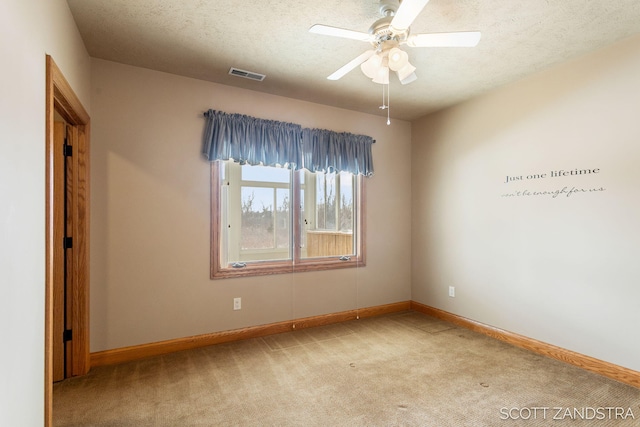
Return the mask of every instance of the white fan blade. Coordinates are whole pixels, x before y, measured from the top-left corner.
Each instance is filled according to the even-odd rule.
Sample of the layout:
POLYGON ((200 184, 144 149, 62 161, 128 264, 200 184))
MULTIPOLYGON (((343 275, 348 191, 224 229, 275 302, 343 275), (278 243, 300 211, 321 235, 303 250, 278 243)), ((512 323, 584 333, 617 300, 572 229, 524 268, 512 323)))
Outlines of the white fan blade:
POLYGON ((371 40, 371 36, 369 33, 365 33, 341 28, 328 26, 324 25, 317 24, 312 26, 309 30, 309 32, 317 34, 326 35, 351 39, 362 41, 367 41, 371 40))
POLYGON ((393 29, 401 32, 408 29, 412 23, 428 2, 430 0, 402 0, 398 9, 398 10, 390 24, 393 29))
POLYGON ((414 47, 474 47, 478 44, 481 37, 481 33, 477 31, 472 31, 470 32, 433 33, 429 34, 413 34, 408 37, 407 41, 407 45, 414 47))
POLYGON ((374 49, 366 51, 339 69, 329 76, 328 75, 327 79, 332 80, 337 80, 339 79, 371 57, 375 53, 374 49))

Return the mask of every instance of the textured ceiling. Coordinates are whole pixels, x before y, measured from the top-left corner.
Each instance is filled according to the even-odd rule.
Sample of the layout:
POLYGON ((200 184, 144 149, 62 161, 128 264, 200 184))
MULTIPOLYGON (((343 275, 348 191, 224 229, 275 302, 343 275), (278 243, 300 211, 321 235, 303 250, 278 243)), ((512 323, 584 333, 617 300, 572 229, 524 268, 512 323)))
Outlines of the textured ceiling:
MULTIPOLYGON (((89 54, 94 57, 194 78, 375 114, 387 115, 380 110, 382 87, 372 82, 357 68, 338 81, 328 81, 326 77, 370 47, 368 43, 308 33, 308 28, 317 23, 365 32, 378 17, 378 0, 67 0, 89 54), (228 75, 230 66, 267 75, 263 82, 257 82, 228 75)), ((431 0, 411 26, 412 33, 467 31, 481 31, 483 37, 475 48, 404 48, 417 69, 418 80, 405 86, 392 79, 390 87, 391 117, 411 120, 521 78, 555 64, 608 45, 640 31, 640 0, 431 0)))

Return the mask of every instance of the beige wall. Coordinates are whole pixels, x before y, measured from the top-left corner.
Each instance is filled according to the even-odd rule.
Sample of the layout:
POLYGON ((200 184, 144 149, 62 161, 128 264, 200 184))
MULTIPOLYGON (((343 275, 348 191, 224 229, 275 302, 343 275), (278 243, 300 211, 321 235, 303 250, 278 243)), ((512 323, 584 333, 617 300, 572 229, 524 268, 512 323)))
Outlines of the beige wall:
POLYGON ((352 309, 410 300, 410 123, 398 121, 387 127, 385 118, 259 93, 95 59, 92 63, 92 131, 91 352, 352 309), (306 127, 315 127, 366 134, 377 140, 374 149, 375 176, 368 180, 367 266, 359 269, 220 280, 209 280, 209 239, 210 227, 209 164, 200 155, 204 125, 203 112, 210 108, 300 124, 306 127), (234 297, 242 297, 242 311, 232 311, 234 297))
POLYGON ((412 127, 413 234, 412 299, 425 304, 632 369, 640 370, 640 345, 636 329, 640 322, 640 262, 640 170, 636 162, 640 157, 640 78, 640 37, 636 36, 613 46, 526 79, 479 98, 415 122, 412 127), (588 176, 550 177, 550 170, 599 168, 599 173, 588 176), (556 191, 565 187, 599 191, 554 197, 533 192, 556 191), (448 286, 456 286, 456 298, 447 297, 448 286), (506 176, 523 176, 522 180, 505 183, 506 176), (526 190, 532 195, 500 197, 526 190), (547 173, 547 177, 535 179, 526 176, 547 173))
POLYGON ((0 245, 0 334, 2 338, 0 394, 0 426, 42 426, 44 421, 44 334, 45 174, 45 54, 51 54, 89 113, 90 61, 67 6, 65 0, 1 0, 0 5, 0 57, 2 61, 0 84, 0 245))

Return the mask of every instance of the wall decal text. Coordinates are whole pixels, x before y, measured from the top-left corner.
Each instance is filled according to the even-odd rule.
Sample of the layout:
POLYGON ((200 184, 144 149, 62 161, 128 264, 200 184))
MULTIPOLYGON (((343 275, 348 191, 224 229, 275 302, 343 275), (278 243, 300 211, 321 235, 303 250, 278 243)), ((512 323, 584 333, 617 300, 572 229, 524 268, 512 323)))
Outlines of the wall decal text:
MULTIPOLYGON (((561 187, 557 187, 551 190, 532 190, 528 189, 520 190, 513 190, 500 196, 509 198, 514 197, 547 196, 554 198, 561 196, 569 197, 575 194, 584 193, 602 192, 606 190, 604 187, 589 187, 565 186, 561 187)), ((574 177, 591 175, 600 173, 600 168, 594 168, 580 169, 576 168, 567 170, 552 170, 547 173, 539 173, 524 175, 506 175, 503 184, 518 183, 535 180, 564 177, 574 177)))
POLYGON ((505 184, 510 182, 528 180, 545 178, 550 177, 560 177, 582 175, 596 174, 600 172, 600 168, 595 168, 591 169, 584 169, 560 170, 551 170, 548 175, 547 173, 514 176, 506 176, 505 184))

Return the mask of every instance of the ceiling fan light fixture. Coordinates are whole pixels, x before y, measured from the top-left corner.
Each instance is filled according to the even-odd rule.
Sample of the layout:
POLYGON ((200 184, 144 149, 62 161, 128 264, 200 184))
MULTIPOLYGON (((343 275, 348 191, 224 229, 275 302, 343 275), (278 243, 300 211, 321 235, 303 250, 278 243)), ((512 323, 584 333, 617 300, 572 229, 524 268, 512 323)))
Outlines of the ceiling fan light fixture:
POLYGON ((389 68, 394 71, 398 71, 404 67, 408 64, 408 54, 400 49, 394 46, 389 52, 388 58, 389 68))
POLYGON ((403 78, 404 79, 400 79, 400 75, 398 74, 399 79, 401 84, 404 85, 408 84, 416 80, 417 80, 417 75, 414 73, 416 72, 413 72, 411 73, 403 78))
POLYGON ((414 74, 416 67, 411 64, 408 61, 405 66, 402 68, 398 70, 396 70, 399 80, 405 84, 407 84, 403 82, 412 74, 414 74))
POLYGON ((385 66, 381 66, 378 70, 374 78, 372 79, 374 83, 389 85, 389 68, 385 66))
POLYGON ((368 60, 361 64, 361 69, 364 74, 371 79, 375 78, 379 69, 382 65, 382 58, 378 55, 374 53, 368 60))

